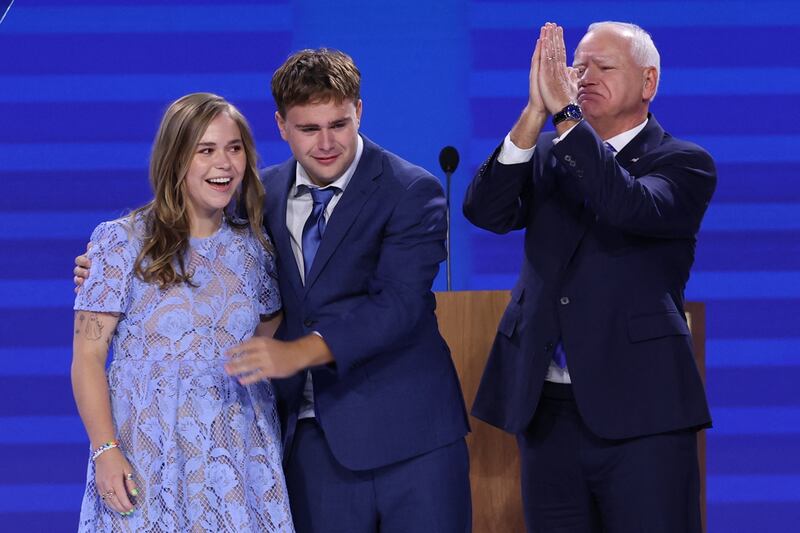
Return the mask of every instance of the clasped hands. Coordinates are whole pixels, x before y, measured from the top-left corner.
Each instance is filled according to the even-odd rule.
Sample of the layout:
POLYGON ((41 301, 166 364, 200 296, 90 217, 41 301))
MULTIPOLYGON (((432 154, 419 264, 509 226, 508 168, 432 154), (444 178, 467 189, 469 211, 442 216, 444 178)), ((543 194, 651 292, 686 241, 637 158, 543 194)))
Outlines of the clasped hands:
POLYGON ((529 79, 529 95, 526 111, 534 114, 544 120, 548 115, 552 115, 560 111, 568 104, 576 100, 578 85, 578 78, 577 71, 566 64, 566 54, 563 33, 563 28, 553 23, 548 22, 541 27, 532 58, 529 79))

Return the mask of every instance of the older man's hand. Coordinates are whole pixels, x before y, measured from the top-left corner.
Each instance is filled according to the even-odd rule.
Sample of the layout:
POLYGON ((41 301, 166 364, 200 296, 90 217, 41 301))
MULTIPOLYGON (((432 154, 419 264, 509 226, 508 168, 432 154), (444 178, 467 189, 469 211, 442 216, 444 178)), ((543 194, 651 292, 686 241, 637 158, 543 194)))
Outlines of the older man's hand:
POLYGON ((549 114, 554 114, 560 111, 568 104, 575 101, 577 96, 577 75, 573 68, 567 66, 565 46, 563 36, 563 28, 553 23, 547 23, 543 28, 540 40, 542 44, 541 48, 539 86, 542 100, 549 114))

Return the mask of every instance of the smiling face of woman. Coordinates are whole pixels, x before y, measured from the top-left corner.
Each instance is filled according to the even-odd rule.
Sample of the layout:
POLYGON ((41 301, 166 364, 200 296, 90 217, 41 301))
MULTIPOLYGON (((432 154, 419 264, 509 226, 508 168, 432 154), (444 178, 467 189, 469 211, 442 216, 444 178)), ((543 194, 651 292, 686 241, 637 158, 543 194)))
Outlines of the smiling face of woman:
POLYGON ((217 226, 221 219, 224 208, 228 205, 242 181, 247 162, 246 154, 238 125, 227 113, 222 113, 211 121, 196 146, 183 184, 187 207, 194 227, 197 223, 212 222, 217 226))

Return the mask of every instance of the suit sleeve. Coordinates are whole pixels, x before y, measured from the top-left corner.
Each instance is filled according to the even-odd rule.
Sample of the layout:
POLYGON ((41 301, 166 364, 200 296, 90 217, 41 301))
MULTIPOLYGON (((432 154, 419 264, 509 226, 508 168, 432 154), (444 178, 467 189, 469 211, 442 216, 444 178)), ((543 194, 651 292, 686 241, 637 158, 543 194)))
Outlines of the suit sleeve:
POLYGON ((532 198, 532 171, 534 163, 538 158, 536 153, 531 161, 524 163, 505 165, 497 160, 502 144, 479 169, 468 187, 463 205, 463 212, 466 218, 475 225, 486 230, 501 234, 524 227, 527 219, 527 214, 532 198))
POLYGON ((416 329, 434 310, 434 301, 431 288, 440 264, 446 257, 446 203, 441 185, 433 176, 425 175, 412 182, 396 205, 385 227, 377 265, 369 281, 368 294, 359 298, 357 303, 344 313, 321 318, 314 328, 322 335, 336 359, 335 370, 341 376, 366 359, 392 351, 395 347, 411 344, 416 329))
POLYGON ((584 196, 587 207, 596 213, 599 220, 623 231, 638 235, 665 238, 687 238, 696 235, 716 185, 716 170, 710 155, 699 147, 689 143, 673 140, 674 149, 665 151, 654 160, 644 175, 635 177, 623 168, 584 120, 552 150, 561 167, 560 178, 574 181, 584 196))

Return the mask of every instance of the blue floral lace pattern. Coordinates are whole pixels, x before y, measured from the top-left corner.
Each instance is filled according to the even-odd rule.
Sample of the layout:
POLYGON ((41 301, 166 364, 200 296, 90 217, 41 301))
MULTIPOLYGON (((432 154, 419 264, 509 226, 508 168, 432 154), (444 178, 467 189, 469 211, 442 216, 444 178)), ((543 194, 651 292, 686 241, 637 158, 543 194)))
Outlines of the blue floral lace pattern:
POLYGON ((245 387, 224 373, 225 349, 252 336, 261 314, 270 314, 281 307, 273 258, 249 232, 225 224, 208 239, 192 239, 187 261, 194 286, 182 285, 163 290, 134 276, 133 264, 141 247, 142 220, 123 219, 100 224, 92 234, 91 273, 75 301, 75 310, 122 313, 112 342, 113 356, 108 372, 113 417, 122 449, 134 469, 134 477, 140 491, 133 514, 125 518, 107 508, 100 499, 94 481, 94 464, 89 460, 85 495, 82 502, 79 532, 174 532, 178 531, 289 532, 293 530, 281 461, 281 442, 273 392, 269 382, 245 387))

